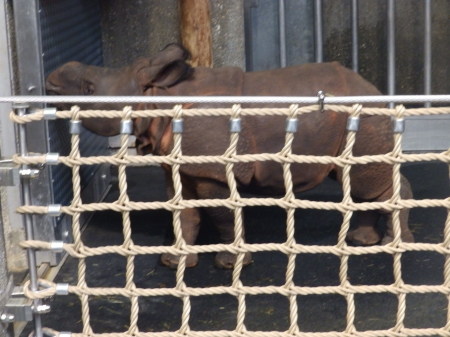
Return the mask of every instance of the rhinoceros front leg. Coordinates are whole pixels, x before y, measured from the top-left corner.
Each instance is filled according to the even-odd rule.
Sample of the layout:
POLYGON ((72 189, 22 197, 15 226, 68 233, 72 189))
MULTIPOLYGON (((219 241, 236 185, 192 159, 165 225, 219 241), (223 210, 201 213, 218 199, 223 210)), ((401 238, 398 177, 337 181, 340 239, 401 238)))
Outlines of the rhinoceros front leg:
MULTIPOLYGON (((200 225, 200 214, 198 209, 189 208, 181 210, 180 217, 182 236, 186 244, 190 245, 194 245, 199 233, 200 225)), ((196 197, 195 189, 190 182, 191 181, 183 176, 181 177, 182 183, 182 193, 184 199, 195 199, 196 197)), ((167 253, 161 255, 161 263, 171 268, 177 268, 180 260, 180 256, 167 253)), ((165 176, 167 192, 169 198, 173 198, 174 194, 174 187, 172 179, 172 174, 170 168, 163 166, 165 172, 165 176)), ((186 267, 195 267, 198 263, 198 254, 188 254, 186 260, 186 267)))
MULTIPOLYGON (((216 208, 210 208, 206 210, 214 225, 218 230, 221 242, 228 244, 234 243, 235 237, 235 233, 234 214, 232 210, 222 207, 216 208)), ((225 269, 230 269, 234 267, 237 259, 237 255, 227 251, 217 252, 215 259, 215 263, 217 267, 225 269)), ((244 266, 250 264, 252 261, 251 253, 247 252, 244 256, 243 262, 244 266)), ((241 234, 244 236, 244 233, 241 234)))
MULTIPOLYGON (((405 242, 414 242, 414 237, 410 230, 408 225, 409 215, 410 209, 404 209, 400 211, 399 221, 400 220, 401 235, 401 239, 405 242)), ((401 189, 400 194, 402 199, 412 199, 413 197, 412 190, 409 181, 401 174, 401 189)), ((393 225, 392 220, 392 216, 390 216, 387 223, 387 228, 385 236, 383 237, 382 244, 387 244, 393 241, 394 237, 393 225)), ((393 193, 391 190, 389 196, 393 193)))
MULTIPOLYGON (((197 238, 199 231, 200 216, 198 210, 190 208, 191 209, 183 209, 180 216, 181 224, 182 236, 186 244, 190 245, 194 244, 197 238)), ((175 268, 179 265, 180 256, 164 253, 161 257, 161 263, 171 268, 175 268)), ((198 254, 188 254, 186 260, 186 267, 195 267, 198 263, 198 254)))
MULTIPOLYGON (((234 211, 224 207, 208 207, 204 209, 210 218, 213 224, 218 230, 221 242, 228 244, 234 243, 235 237, 235 228, 234 211)), ((230 193, 229 189, 225 184, 211 180, 205 180, 198 183, 197 188, 197 194, 200 199, 225 199, 229 197, 230 193)), ((215 263, 217 267, 227 269, 233 268, 236 262, 237 256, 230 252, 227 251, 217 252, 215 259, 215 263)), ((251 253, 247 252, 244 256, 243 264, 247 265, 252 262, 251 253)), ((242 229, 242 235, 244 240, 244 232, 242 229)))

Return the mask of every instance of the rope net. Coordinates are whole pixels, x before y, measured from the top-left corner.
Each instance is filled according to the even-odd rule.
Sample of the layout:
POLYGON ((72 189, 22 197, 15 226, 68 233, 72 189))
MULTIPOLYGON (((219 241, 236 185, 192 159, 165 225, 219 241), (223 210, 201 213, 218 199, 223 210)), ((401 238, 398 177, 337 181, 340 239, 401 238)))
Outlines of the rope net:
MULTIPOLYGON (((58 163, 72 168, 73 201, 61 207, 61 212, 72 217, 73 243, 64 243, 63 250, 78 261, 77 282, 67 286, 68 293, 77 295, 81 303, 82 332, 72 333, 73 337, 118 337, 133 336, 152 337, 207 336, 211 337, 234 336, 312 336, 328 337, 361 336, 450 336, 450 309, 445 325, 440 328, 407 328, 404 323, 408 294, 443 294, 450 304, 450 199, 401 199, 400 166, 405 163, 438 161, 450 164, 450 149, 440 153, 407 154, 402 152, 402 132, 394 132, 394 146, 391 152, 378 155, 352 156, 357 128, 347 130, 345 145, 339 156, 293 155, 292 146, 295 135, 294 129, 287 129, 282 150, 276 153, 238 154, 237 149, 240 134, 237 130, 230 132, 229 144, 223 155, 208 155, 189 156, 182 154, 183 132, 174 132, 171 152, 165 156, 137 156, 128 154, 129 133, 121 134, 121 146, 113 156, 82 157, 79 150, 80 135, 74 132, 71 137, 71 153, 67 156, 59 156, 58 163), (182 231, 182 210, 200 207, 225 207, 232 212, 234 219, 234 241, 228 244, 191 245, 186 243, 182 231), (291 165, 298 164, 332 164, 342 168, 342 201, 338 202, 304 200, 295 197, 291 165), (343 331, 312 332, 304 331, 299 323, 299 297, 308 295, 338 295, 346 302, 346 323, 343 331), (241 196, 235 176, 235 164, 270 160, 280 164, 282 168, 285 194, 279 198, 253 198, 241 196), (173 197, 166 201, 139 202, 131 201, 128 195, 126 168, 130 166, 152 165, 157 164, 170 165, 173 185, 173 197), (212 164, 224 164, 230 197, 223 199, 184 199, 180 170, 183 164, 212 164), (191 287, 185 281, 187 255, 225 251, 237 255, 230 284, 225 286, 191 287), (304 245, 296 242, 294 212, 299 209, 330 210, 340 212, 343 219, 335 245, 304 245), (228 295, 236 298, 236 328, 229 330, 196 331, 190 327, 192 299, 197 296, 228 295), (244 238, 243 209, 250 206, 278 206, 286 211, 286 241, 281 243, 245 243, 244 238), (442 243, 413 243, 401 241, 400 212, 405 209, 443 207, 447 212, 442 243), (350 169, 355 165, 365 165, 372 163, 392 164, 393 193, 387 201, 356 202, 352 199, 350 169), (135 244, 132 239, 130 211, 168 209, 173 215, 174 244, 170 246, 144 246, 135 244), (380 210, 392 213, 393 241, 387 244, 364 247, 347 245, 346 238, 354 212, 380 210), (398 299, 395 324, 389 329, 360 331, 355 327, 356 308, 354 295, 390 293, 398 299), (250 297, 254 295, 278 295, 287 298, 289 327, 282 331, 253 331, 246 327, 246 307, 250 297), (98 165, 104 162, 118 167, 119 195, 117 201, 85 204, 81 200, 80 165, 98 165), (107 210, 121 213, 124 239, 121 245, 90 247, 83 242, 79 217, 85 212, 102 211, 107 210), (152 332, 139 330, 140 298, 157 296, 181 298, 182 308, 179 328, 175 331, 152 332), (241 281, 246 253, 277 252, 287 255, 287 265, 283 285, 247 286, 241 281), (135 257, 150 254, 171 254, 180 257, 175 274, 176 280, 174 287, 142 288, 135 285, 135 257), (338 284, 326 286, 300 286, 295 283, 294 272, 299 254, 328 254, 340 259, 338 284), (91 326, 90 303, 92 297, 122 296, 129 299, 129 321, 126 331, 103 333, 95 332, 91 326), (402 257, 405 252, 434 252, 444 257, 444 283, 435 285, 405 284, 402 274, 402 257), (393 284, 356 285, 349 282, 349 259, 354 255, 391 254, 393 263, 393 284), (85 259, 106 254, 118 254, 126 258, 125 287, 88 287, 85 259)), ((184 109, 178 105, 168 110, 147 110, 133 111, 129 106, 120 111, 81 111, 75 106, 69 111, 57 111, 57 117, 74 121, 93 117, 118 118, 127 121, 137 118, 170 117, 177 122, 187 116, 227 116, 233 121, 245 116, 284 115, 288 122, 296 120, 300 115, 317 112, 319 105, 301 107, 249 109, 236 105, 226 109, 184 109)), ((450 108, 433 108, 407 109, 402 106, 391 109, 355 106, 325 105, 324 109, 348 114, 350 120, 356 120, 363 115, 387 115, 400 122, 407 116, 450 115, 450 108)), ((49 297, 58 294, 58 284, 40 279, 41 290, 32 292, 26 284, 24 288, 26 296, 32 299, 49 297)), ((19 165, 38 165, 47 163, 47 156, 43 154, 30 156, 14 156, 14 162, 19 165)), ((20 117, 12 113, 10 118, 17 123, 30 123, 44 119, 44 113, 38 112, 20 117)), ((23 248, 42 250, 52 250, 51 242, 29 240, 22 243, 23 248)), ((44 215, 49 213, 49 206, 24 205, 17 212, 44 215)))

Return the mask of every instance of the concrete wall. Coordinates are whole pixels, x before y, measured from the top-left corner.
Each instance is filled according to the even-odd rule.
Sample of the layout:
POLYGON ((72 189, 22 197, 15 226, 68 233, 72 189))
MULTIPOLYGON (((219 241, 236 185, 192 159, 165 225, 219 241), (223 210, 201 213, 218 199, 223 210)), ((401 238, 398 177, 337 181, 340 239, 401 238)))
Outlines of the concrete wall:
MULTIPOLYGON (((179 9, 178 0, 161 0, 157 1, 149 0, 130 1, 126 0, 101 0, 104 61, 106 66, 120 66, 128 63, 140 56, 149 56, 160 50, 169 43, 180 42, 179 9)), ((211 5, 211 18, 213 45, 213 66, 234 65, 244 67, 244 44, 243 7, 243 0, 212 0, 211 5)))
POLYGON ((122 0, 101 0, 104 62, 105 66, 121 66, 129 63, 138 57, 151 55, 163 48, 167 44, 180 41, 178 0, 140 0, 136 1, 122 0))

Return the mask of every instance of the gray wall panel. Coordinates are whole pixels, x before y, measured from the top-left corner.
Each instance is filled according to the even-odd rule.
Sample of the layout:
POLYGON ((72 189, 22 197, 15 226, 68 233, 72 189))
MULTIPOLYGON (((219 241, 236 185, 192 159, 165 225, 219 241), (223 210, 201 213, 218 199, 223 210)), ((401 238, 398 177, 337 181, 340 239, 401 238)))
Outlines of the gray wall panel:
MULTIPOLYGON (((89 64, 98 65, 103 65, 100 17, 100 6, 98 1, 86 0, 66 0, 62 1, 40 0, 40 15, 42 42, 44 73, 46 75, 60 65, 66 62, 74 60, 89 64)), ((61 166, 52 167, 54 198, 54 203, 68 204, 72 198, 71 189, 71 169, 61 166)), ((59 153, 63 155, 68 155, 70 151, 70 138, 67 121, 49 122, 49 133, 50 151, 59 153)), ((85 156, 105 153, 107 146, 107 138, 96 136, 89 132, 85 131, 81 134, 80 151, 85 156)), ((86 185, 96 169, 95 167, 85 167, 81 172, 84 186, 86 185)))

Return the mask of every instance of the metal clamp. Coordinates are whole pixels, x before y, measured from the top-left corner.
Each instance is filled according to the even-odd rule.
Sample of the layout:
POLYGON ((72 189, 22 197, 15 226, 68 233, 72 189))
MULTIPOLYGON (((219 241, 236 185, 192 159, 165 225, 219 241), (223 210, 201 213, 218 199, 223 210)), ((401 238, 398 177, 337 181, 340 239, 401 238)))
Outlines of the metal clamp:
POLYGON ((405 130, 405 120, 402 118, 397 118, 399 119, 395 119, 394 123, 393 132, 396 133, 403 133, 405 130))
POLYGON ((45 156, 46 160, 46 164, 51 165, 55 165, 59 164, 59 153, 47 153, 45 156))
POLYGON ((296 118, 288 118, 286 121, 286 132, 289 133, 296 133, 298 128, 298 119, 296 118))
POLYGON ((80 134, 82 129, 81 126, 81 121, 79 120, 71 120, 70 123, 69 130, 70 134, 74 135, 79 134, 80 134))
POLYGON ((175 133, 182 133, 184 129, 184 126, 183 119, 173 119, 172 122, 172 132, 175 133))
POLYGON ((64 241, 57 241, 55 240, 50 242, 50 250, 54 251, 55 252, 62 252, 64 248, 64 241))
POLYGON ((347 130, 353 132, 355 132, 359 130, 360 118, 358 117, 349 117, 347 121, 347 130))
POLYGON ((43 114, 43 116, 45 120, 54 120, 58 117, 56 115, 57 109, 55 108, 44 108, 43 110, 42 108, 43 114))
POLYGON ((318 90, 317 97, 318 95, 318 100, 319 108, 320 112, 323 112, 324 110, 324 100, 326 95, 324 91, 320 90, 319 92, 318 90))
POLYGON ((131 120, 122 120, 120 124, 120 133, 123 134, 132 134, 133 132, 133 121, 131 120))
POLYGON ((69 293, 69 284, 67 283, 57 283, 55 289, 55 294, 58 295, 68 295, 69 293))
POLYGON ((60 216, 62 212, 61 211, 61 205, 59 204, 50 204, 47 209, 47 213, 49 216, 53 216, 55 217, 60 216))
POLYGON ((229 122, 229 126, 231 134, 232 133, 237 133, 241 132, 241 119, 239 118, 231 118, 229 122))

